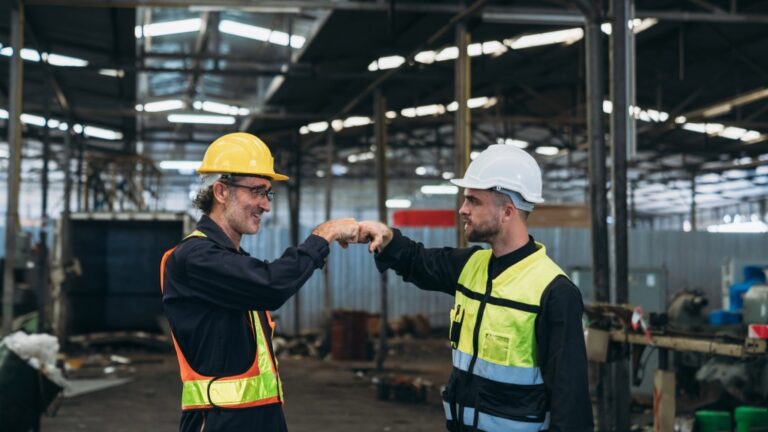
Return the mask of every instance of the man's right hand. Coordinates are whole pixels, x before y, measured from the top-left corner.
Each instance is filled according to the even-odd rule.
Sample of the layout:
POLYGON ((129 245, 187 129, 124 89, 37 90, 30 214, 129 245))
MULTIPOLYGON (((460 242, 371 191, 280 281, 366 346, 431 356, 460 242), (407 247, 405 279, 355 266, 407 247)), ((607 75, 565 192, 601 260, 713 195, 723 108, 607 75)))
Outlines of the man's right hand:
POLYGON ((375 252, 380 252, 389 244, 393 237, 393 231, 386 225, 377 221, 362 221, 358 223, 359 229, 357 240, 360 243, 370 242, 368 248, 371 253, 375 252))
POLYGON ((337 240, 341 246, 346 248, 348 244, 357 242, 359 229, 357 221, 353 218, 343 218, 330 220, 319 225, 311 233, 324 238, 329 244, 337 240))

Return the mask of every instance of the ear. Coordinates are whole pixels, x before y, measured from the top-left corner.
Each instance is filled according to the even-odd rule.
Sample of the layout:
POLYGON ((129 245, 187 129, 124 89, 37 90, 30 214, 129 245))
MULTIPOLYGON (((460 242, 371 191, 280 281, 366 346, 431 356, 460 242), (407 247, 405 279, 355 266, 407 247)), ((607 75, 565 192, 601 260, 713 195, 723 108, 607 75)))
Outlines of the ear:
POLYGON ((220 202, 218 203, 223 204, 226 202, 230 192, 229 188, 225 185, 219 182, 217 182, 212 185, 212 190, 215 201, 220 202))
POLYGON ((518 211, 512 202, 508 203, 504 206, 503 215, 504 219, 508 219, 512 218, 517 217, 518 211))

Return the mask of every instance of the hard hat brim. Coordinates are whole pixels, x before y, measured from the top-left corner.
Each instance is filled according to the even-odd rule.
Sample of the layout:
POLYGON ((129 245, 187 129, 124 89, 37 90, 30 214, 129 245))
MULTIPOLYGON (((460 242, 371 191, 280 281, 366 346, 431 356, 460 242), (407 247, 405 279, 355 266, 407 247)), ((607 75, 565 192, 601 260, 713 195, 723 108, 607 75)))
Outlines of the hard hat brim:
POLYGON ((218 170, 214 170, 198 169, 197 172, 202 175, 207 174, 226 174, 248 176, 258 176, 267 178, 273 181, 286 181, 290 179, 288 176, 281 174, 273 172, 266 173, 258 172, 241 173, 235 172, 222 172, 218 170))
MULTIPOLYGON (((465 178, 459 179, 451 179, 450 182, 455 185, 467 189, 487 190, 496 187, 492 182, 490 183, 475 182, 475 181, 465 178)), ((543 198, 539 196, 532 196, 526 193, 518 192, 527 201, 531 203, 537 204, 545 202, 543 198)))

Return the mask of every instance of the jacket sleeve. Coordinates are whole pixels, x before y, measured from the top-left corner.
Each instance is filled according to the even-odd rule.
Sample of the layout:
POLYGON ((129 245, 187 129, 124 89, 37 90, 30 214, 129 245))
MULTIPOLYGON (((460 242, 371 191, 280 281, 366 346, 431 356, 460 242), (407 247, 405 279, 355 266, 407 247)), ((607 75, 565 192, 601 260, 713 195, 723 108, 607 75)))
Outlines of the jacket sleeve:
POLYGON ((244 255, 237 254, 211 241, 203 239, 191 239, 185 244, 175 264, 183 267, 186 283, 177 285, 177 296, 182 297, 194 297, 213 303, 222 307, 246 310, 275 310, 281 306, 302 287, 316 269, 322 267, 325 258, 329 252, 329 244, 322 238, 311 234, 300 246, 287 248, 281 257, 272 262, 268 262, 244 255))
POLYGON ((571 431, 593 431, 592 408, 588 385, 587 362, 582 323, 583 305, 581 295, 577 288, 567 278, 557 278, 545 292, 542 299, 542 311, 537 324, 537 338, 540 348, 542 373, 550 402, 550 432, 571 431))
POLYGON ((444 292, 453 295, 461 270, 472 255, 480 247, 466 248, 425 248, 423 244, 414 241, 402 235, 399 230, 393 228, 393 239, 381 253, 376 254, 375 260, 378 271, 383 272, 391 268, 406 281, 414 284, 423 290, 444 292))

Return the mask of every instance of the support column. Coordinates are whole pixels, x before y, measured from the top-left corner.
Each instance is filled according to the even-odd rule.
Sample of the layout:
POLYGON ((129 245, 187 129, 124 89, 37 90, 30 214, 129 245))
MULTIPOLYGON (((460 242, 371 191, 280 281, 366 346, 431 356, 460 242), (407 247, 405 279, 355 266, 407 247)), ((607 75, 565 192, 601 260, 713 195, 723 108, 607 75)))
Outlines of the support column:
MULTIPOLYGON (((470 42, 470 37, 466 27, 466 23, 462 21, 456 25, 456 44, 459 54, 455 64, 455 96, 458 106, 454 119, 455 145, 455 178, 461 178, 470 162, 471 143, 470 138, 471 129, 470 125, 471 119, 467 102, 470 97, 471 89, 471 78, 470 59, 467 52, 467 48, 470 42)), ((460 216, 456 215, 457 247, 463 247, 467 245, 460 216)), ((463 196, 461 192, 457 197, 457 211, 463 201, 463 196)))
MULTIPOLYGON (((299 243, 299 234, 300 224, 299 220, 300 206, 301 162, 302 161, 301 148, 299 140, 295 140, 296 144, 295 156, 294 160, 295 168, 292 177, 292 181, 289 185, 290 232, 290 236, 291 246, 297 246, 299 243)), ((300 291, 293 296, 294 312, 294 335, 300 335, 301 315, 300 291)))
MULTIPOLYGON (((601 21, 602 12, 599 7, 599 3, 594 3, 588 0, 576 0, 575 2, 585 15, 585 58, 587 101, 587 132, 589 148, 589 200, 591 212, 591 233, 593 286, 596 302, 606 302, 610 301, 609 284, 609 249, 608 238, 606 182, 607 178, 604 116, 602 108, 603 102, 603 65, 601 21)), ((600 378, 596 390, 598 402, 598 431, 609 431, 612 416, 611 405, 613 398, 612 388, 608 365, 600 365, 600 378)))
MULTIPOLYGON (((37 263, 37 275, 38 317, 38 322, 37 331, 41 333, 47 331, 46 326, 48 301, 49 297, 49 272, 48 261, 47 228, 49 223, 48 212, 49 171, 50 149, 50 129, 46 126, 43 130, 43 152, 42 156, 43 160, 41 178, 41 215, 39 243, 40 245, 37 263)), ((48 122, 50 115, 49 93, 45 91, 45 115, 46 123, 48 122)))
MULTIPOLYGON (((60 251, 58 264, 64 268, 70 265, 72 256, 71 249, 71 222, 70 224, 71 206, 72 175, 71 171, 72 149, 72 129, 71 125, 69 130, 65 132, 63 145, 64 147, 64 162, 62 168, 64 176, 64 185, 63 210, 61 214, 60 227, 60 251)), ((68 291, 69 275, 67 271, 64 271, 64 280, 54 292, 54 304, 52 316, 52 321, 53 331, 60 341, 64 341, 68 334, 68 322, 69 300, 67 296, 68 291)))
MULTIPOLYGON (((77 134, 75 142, 77 143, 78 154, 77 165, 77 186, 76 199, 77 205, 76 207, 78 212, 84 211, 84 203, 83 196, 88 194, 84 189, 83 175, 84 163, 84 152, 85 150, 83 141, 81 136, 77 134)), ((111 211, 115 211, 111 197, 109 200, 111 211)), ((112 175, 112 181, 114 185, 114 172, 112 175)))
POLYGON ((9 97, 8 140, 9 150, 8 173, 7 206, 5 226, 5 259, 3 273, 2 335, 8 335, 12 329, 14 292, 15 286, 14 275, 16 240, 19 227, 18 209, 20 190, 20 179, 22 140, 20 116, 22 112, 23 61, 20 54, 23 46, 24 26, 24 7, 21 1, 13 1, 11 8, 10 35, 13 52, 10 64, 9 97))
MULTIPOLYGON (((325 190, 325 221, 332 219, 331 211, 332 203, 332 185, 333 181, 332 168, 334 157, 334 133, 333 128, 329 128, 327 135, 326 146, 326 159, 325 190)), ((324 310, 326 318, 331 319, 331 315, 333 307, 332 287, 329 266, 330 268, 329 256, 323 269, 324 285, 324 310)))
MULTIPOLYGON (((383 223, 388 224, 388 214, 386 206, 387 192, 387 148, 386 103, 382 90, 378 87, 374 94, 374 126, 376 149, 377 206, 379 220, 383 223)), ((380 289, 381 299, 379 338, 379 343, 377 351, 376 364, 377 370, 382 371, 386 357, 387 347, 388 297, 387 272, 380 273, 380 289)))
POLYGON ((636 228, 637 224, 636 205, 635 207, 636 201, 635 197, 636 189, 636 182, 629 182, 629 219, 631 228, 636 228))
MULTIPOLYGON (((610 39, 610 86, 613 108, 611 118, 611 131, 613 218, 612 255, 614 259, 612 280, 613 286, 612 304, 628 304, 628 259, 627 194, 627 161, 633 150, 635 138, 632 125, 633 119, 629 114, 629 108, 632 103, 634 73, 629 56, 632 51, 633 34, 628 27, 632 12, 631 0, 611 0, 611 9, 613 17, 612 33, 610 39)), ((613 388, 611 393, 615 395, 613 411, 615 415, 612 430, 630 430, 630 387, 628 357, 629 353, 628 345, 624 345, 624 356, 611 363, 613 388)))
POLYGON ((696 171, 691 171, 691 191, 690 214, 690 220, 691 232, 695 232, 697 229, 697 219, 696 190, 696 171))

